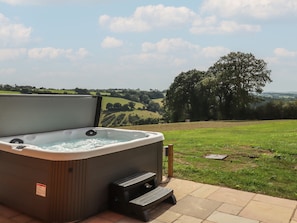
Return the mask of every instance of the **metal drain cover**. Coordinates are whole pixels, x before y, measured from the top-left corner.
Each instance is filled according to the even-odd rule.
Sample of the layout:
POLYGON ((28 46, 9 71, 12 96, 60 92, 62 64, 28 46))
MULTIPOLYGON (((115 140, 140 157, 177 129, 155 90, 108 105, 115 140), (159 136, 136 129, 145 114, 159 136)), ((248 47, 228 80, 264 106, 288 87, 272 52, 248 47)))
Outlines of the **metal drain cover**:
POLYGON ((220 160, 224 160, 228 155, 213 154, 208 154, 210 155, 206 155, 205 158, 210 159, 220 160))

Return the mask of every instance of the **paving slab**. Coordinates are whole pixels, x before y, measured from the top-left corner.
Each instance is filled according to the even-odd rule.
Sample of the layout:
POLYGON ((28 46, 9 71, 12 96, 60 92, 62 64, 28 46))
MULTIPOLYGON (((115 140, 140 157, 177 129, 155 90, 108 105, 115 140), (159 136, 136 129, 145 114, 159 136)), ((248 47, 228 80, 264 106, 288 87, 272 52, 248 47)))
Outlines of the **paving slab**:
POLYGON ((196 190, 191 193, 192 196, 203 198, 206 198, 213 193, 219 189, 221 188, 218 186, 208 185, 204 184, 206 185, 202 185, 196 190))
POLYGON ((217 210, 218 211, 230 214, 237 215, 238 215, 243 208, 244 207, 239 206, 226 203, 222 204, 217 210))
POLYGON ((194 217, 201 219, 205 219, 214 211, 220 206, 222 205, 222 202, 214 201, 207 199, 199 198, 189 195, 187 195, 187 196, 177 202, 178 203, 169 210, 182 214, 194 217))
POLYGON ((247 203, 251 201, 255 195, 254 193, 246 192, 232 189, 226 188, 220 188, 213 193, 208 196, 207 198, 209 199, 218 201, 239 206, 243 206, 247 205, 247 203))
POLYGON ((166 186, 166 187, 171 188, 174 190, 174 193, 177 201, 201 187, 204 185, 202 184, 193 182, 193 181, 184 180, 173 178, 174 179, 170 179, 170 180, 166 186))
POLYGON ((286 223, 290 222, 290 220, 294 212, 294 209, 286 207, 269 203, 266 203, 258 201, 252 201, 240 212, 239 216, 245 217, 253 219, 256 219, 263 222, 276 223, 286 223))
POLYGON ((242 217, 229 214, 216 211, 215 211, 206 219, 216 223, 259 223, 259 221, 257 220, 250 219, 242 217))
POLYGON ((175 221, 173 222, 176 223, 202 223, 203 220, 201 219, 196 218, 191 216, 183 215, 175 221))

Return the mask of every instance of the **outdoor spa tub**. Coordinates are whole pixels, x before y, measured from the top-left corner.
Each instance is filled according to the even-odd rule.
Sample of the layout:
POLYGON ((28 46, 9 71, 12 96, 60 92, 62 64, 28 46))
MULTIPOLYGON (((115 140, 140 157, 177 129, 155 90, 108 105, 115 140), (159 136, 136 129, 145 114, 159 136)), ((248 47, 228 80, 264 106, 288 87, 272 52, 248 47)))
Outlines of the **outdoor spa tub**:
POLYGON ((92 96, 63 96, 41 95, 0 95, 0 203, 46 222, 72 222, 84 219, 108 208, 109 185, 116 180, 128 176, 137 172, 148 171, 156 173, 159 184, 162 177, 162 154, 164 137, 161 133, 107 128, 98 127, 101 104, 101 98, 92 96))

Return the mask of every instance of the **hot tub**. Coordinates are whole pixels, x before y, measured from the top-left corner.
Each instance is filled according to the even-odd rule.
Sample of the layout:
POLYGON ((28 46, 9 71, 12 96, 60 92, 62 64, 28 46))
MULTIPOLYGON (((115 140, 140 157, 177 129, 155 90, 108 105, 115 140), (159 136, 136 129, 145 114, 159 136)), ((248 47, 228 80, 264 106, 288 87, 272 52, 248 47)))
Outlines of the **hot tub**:
POLYGON ((102 128, 98 127, 101 102, 100 97, 86 96, 59 96, 37 95, 18 96, 10 95, 0 95, 0 202, 10 207, 47 222, 70 222, 84 219, 108 208, 108 189, 111 182, 137 172, 145 171, 156 172, 158 184, 162 177, 162 159, 163 137, 162 133, 102 128))

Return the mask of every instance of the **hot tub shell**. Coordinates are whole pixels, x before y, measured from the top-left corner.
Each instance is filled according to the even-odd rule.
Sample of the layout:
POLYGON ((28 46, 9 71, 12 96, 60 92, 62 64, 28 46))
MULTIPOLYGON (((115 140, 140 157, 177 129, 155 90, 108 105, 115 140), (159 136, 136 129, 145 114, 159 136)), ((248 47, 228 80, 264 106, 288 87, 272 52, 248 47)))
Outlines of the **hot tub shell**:
POLYGON ((89 96, 60 96, 34 95, 22 96, 0 95, 0 176, 0 202, 19 211, 47 222, 70 222, 84 219, 108 208, 108 201, 109 185, 116 180, 137 172, 145 171, 156 172, 158 184, 162 177, 162 161, 163 135, 159 133, 141 132, 148 136, 113 145, 103 146, 89 151, 73 152, 52 152, 36 149, 25 141, 22 146, 7 142, 8 138, 31 136, 38 137, 45 134, 51 135, 60 131, 84 131, 91 129, 98 131, 110 131, 114 134, 122 133, 134 135, 135 131, 112 129, 112 130, 94 127, 98 125, 101 103, 101 98, 89 96), (15 118, 16 113, 20 115, 15 118), (43 114, 38 113, 43 110, 43 114))

